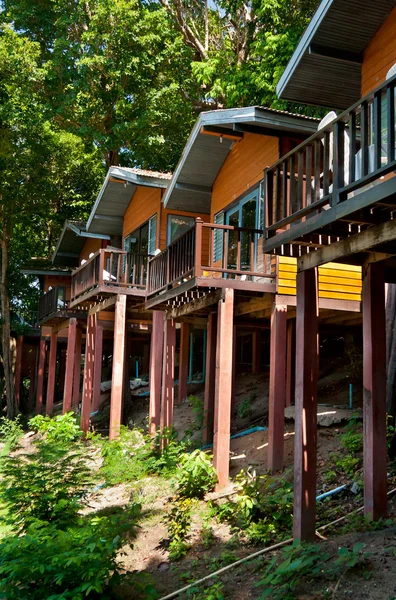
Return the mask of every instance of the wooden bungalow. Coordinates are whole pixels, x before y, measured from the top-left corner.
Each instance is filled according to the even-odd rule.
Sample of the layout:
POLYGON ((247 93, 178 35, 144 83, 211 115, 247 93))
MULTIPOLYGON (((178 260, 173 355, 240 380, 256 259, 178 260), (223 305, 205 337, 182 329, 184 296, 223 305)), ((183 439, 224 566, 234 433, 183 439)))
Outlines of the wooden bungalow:
POLYGON ((364 502, 366 515, 374 519, 385 517, 387 501, 386 390, 385 282, 396 283, 396 220, 395 96, 396 76, 396 2, 392 0, 323 0, 313 18, 277 86, 280 98, 303 103, 337 107, 339 113, 310 138, 284 155, 266 170, 266 220, 264 226, 264 252, 297 260, 297 320, 296 393, 294 536, 301 539, 311 539, 315 536, 317 371, 318 357, 318 288, 321 284, 317 269, 332 262, 348 264, 362 269, 364 447, 364 502))
MULTIPOLYGON (((270 470, 275 471, 283 467, 284 441, 284 407, 291 403, 293 388, 294 336, 297 262, 295 256, 273 255, 263 253, 263 230, 267 209, 263 177, 264 169, 303 143, 317 130, 319 120, 261 107, 252 107, 202 113, 188 140, 180 161, 164 195, 164 205, 167 210, 200 210, 209 222, 197 219, 194 226, 148 262, 146 309, 165 312, 165 338, 162 380, 163 386, 161 399, 151 394, 152 414, 158 415, 155 425, 170 426, 172 422, 173 398, 173 329, 179 320, 184 331, 195 320, 205 320, 207 324, 207 339, 205 393, 205 442, 214 441, 214 461, 219 477, 219 487, 228 483, 231 415, 236 368, 235 353, 241 335, 247 332, 251 334, 253 372, 258 372, 260 363, 261 333, 270 328, 269 436, 268 457, 270 470)), ((331 263, 321 270, 319 280, 319 303, 321 322, 324 326, 339 322, 347 325, 361 322, 360 306, 361 294, 361 267, 352 265, 339 265, 331 263)), ((153 381, 162 358, 158 354, 158 360, 151 363, 153 381)), ((155 320, 153 334, 161 339, 162 329, 157 333, 155 320)), ((163 317, 158 320, 158 328, 162 328, 163 317)))

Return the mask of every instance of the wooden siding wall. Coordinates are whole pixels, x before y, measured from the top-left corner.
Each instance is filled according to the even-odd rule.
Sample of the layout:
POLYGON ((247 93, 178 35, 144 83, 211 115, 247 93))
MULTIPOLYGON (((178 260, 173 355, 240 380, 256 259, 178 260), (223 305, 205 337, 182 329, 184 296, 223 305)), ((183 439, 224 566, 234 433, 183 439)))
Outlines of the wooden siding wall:
POLYGON ((363 97, 383 82, 384 82, 388 71, 396 62, 396 7, 393 8, 385 22, 381 26, 365 51, 362 69, 361 93, 363 97))
MULTIPOLYGON (((159 217, 159 212, 161 204, 162 190, 159 188, 141 187, 137 188, 135 193, 124 215, 123 230, 122 238, 124 238, 149 220, 153 215, 157 213, 157 220, 159 217)), ((157 246, 158 244, 158 219, 157 221, 157 246)))
MULTIPOLYGON (((344 300, 361 301, 361 296, 362 279, 361 268, 362 267, 335 263, 329 263, 319 268, 319 297, 324 298, 340 300, 344 300)), ((283 257, 278 257, 277 293, 284 295, 296 295, 296 288, 297 262, 295 258, 283 257)))
POLYGON ((195 218, 199 217, 205 222, 209 222, 209 215, 205 215, 203 214, 183 211, 173 210, 167 210, 162 207, 161 217, 160 234, 160 248, 161 250, 165 248, 167 244, 168 215, 177 215, 195 218))
POLYGON ((69 301, 71 293, 71 277, 67 276, 46 275, 44 281, 44 293, 48 292, 50 286, 52 288, 58 286, 66 288, 66 300, 69 301))
POLYGON ((82 260, 88 260, 91 253, 94 253, 102 247, 102 241, 101 239, 93 238, 87 238, 82 249, 80 253, 79 259, 79 263, 80 265, 82 260))
POLYGON ((263 174, 264 168, 274 163, 279 157, 279 139, 276 137, 259 135, 247 133, 242 140, 235 143, 213 185, 211 211, 211 222, 213 222, 214 215, 226 207, 263 178, 263 174))

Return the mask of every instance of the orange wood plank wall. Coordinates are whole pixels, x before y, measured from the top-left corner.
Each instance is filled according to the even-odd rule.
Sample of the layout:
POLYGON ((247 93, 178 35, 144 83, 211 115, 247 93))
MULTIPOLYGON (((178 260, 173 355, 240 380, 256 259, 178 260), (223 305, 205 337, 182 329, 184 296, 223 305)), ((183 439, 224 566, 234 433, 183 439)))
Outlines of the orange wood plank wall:
POLYGON ((241 141, 236 141, 215 181, 213 187, 212 195, 211 218, 211 222, 213 222, 213 218, 216 213, 223 209, 263 178, 264 168, 274 163, 279 157, 279 141, 277 137, 259 135, 247 133, 241 141))
POLYGON ((362 75, 361 88, 362 96, 364 96, 383 82, 389 69, 396 63, 396 6, 395 6, 374 37, 366 49, 362 66, 362 75))
POLYGON ((82 249, 80 253, 79 259, 79 263, 80 265, 82 260, 88 260, 90 254, 94 253, 102 247, 102 241, 101 239, 93 238, 87 238, 82 249))

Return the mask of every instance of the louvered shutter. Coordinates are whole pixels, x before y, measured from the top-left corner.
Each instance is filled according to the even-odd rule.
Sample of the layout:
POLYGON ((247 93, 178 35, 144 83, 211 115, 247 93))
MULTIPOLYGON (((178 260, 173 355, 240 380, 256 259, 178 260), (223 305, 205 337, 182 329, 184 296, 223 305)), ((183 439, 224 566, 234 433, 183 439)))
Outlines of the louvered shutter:
POLYGON ((157 219, 157 215, 153 215, 149 220, 148 244, 148 254, 150 255, 154 255, 156 250, 156 239, 157 219))
MULTIPOLYGON (((214 254, 213 258, 214 262, 222 260, 223 254, 223 231, 219 229, 215 229, 214 234, 214 248, 213 250, 214 254)), ((224 220, 225 216, 223 211, 214 216, 214 224, 224 225, 224 220)))

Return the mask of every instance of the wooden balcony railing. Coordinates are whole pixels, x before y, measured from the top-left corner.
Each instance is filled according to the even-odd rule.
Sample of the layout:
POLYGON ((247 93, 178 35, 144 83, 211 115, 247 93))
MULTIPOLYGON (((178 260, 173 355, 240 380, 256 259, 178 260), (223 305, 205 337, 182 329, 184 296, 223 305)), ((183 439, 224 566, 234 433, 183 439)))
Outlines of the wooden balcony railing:
POLYGON ((272 277, 270 270, 270 265, 268 265, 269 272, 259 271, 256 267, 257 259, 258 237, 263 231, 256 229, 250 229, 210 223, 204 223, 201 219, 197 218, 193 227, 178 238, 159 254, 149 260, 147 278, 147 297, 153 296, 182 283, 193 277, 222 277, 235 279, 240 278, 252 280, 254 278, 272 277))
POLYGON ((148 255, 136 255, 120 250, 114 250, 100 249, 87 261, 72 273, 71 284, 71 301, 75 300, 87 291, 100 287, 114 287, 126 289, 135 289, 145 290, 146 286, 147 265, 148 255))
POLYGON ((266 239, 276 234, 277 230, 289 228, 292 223, 311 216, 347 200, 370 184, 394 171, 396 167, 395 154, 395 93, 396 77, 393 77, 341 114, 333 121, 283 157, 265 171, 266 193, 265 233, 266 239))
POLYGON ((66 310, 67 306, 67 303, 62 295, 64 295, 65 289, 64 287, 54 287, 46 293, 41 296, 39 300, 39 307, 38 316, 39 322, 45 318, 50 315, 55 313, 59 310, 66 310))

